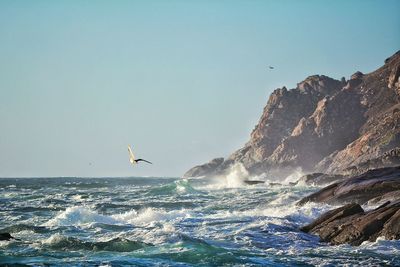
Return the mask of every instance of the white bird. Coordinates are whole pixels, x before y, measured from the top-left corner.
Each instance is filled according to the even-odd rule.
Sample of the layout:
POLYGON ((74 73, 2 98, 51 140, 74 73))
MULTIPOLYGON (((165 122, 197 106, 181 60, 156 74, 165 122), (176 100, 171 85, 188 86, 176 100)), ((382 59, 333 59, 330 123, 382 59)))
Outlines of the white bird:
POLYGON ((128 146, 129 160, 132 165, 136 164, 141 161, 146 162, 150 164, 152 164, 152 163, 146 160, 142 159, 135 159, 135 157, 129 144, 128 146))

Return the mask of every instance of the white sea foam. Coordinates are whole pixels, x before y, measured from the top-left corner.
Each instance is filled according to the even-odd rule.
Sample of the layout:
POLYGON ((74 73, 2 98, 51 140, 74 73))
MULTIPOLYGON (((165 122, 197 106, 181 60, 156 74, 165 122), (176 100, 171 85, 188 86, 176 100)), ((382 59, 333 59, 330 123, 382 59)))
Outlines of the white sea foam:
POLYGON ((172 221, 190 217, 190 213, 184 209, 181 210, 167 211, 160 209, 147 208, 139 211, 133 210, 121 214, 117 214, 109 216, 99 214, 87 207, 81 206, 68 207, 65 211, 59 213, 56 217, 48 221, 44 226, 67 226, 71 225, 78 226, 95 223, 116 224, 149 225, 147 224, 163 221, 172 221))
POLYGON ((379 237, 373 242, 369 241, 365 241, 360 245, 359 249, 362 250, 362 249, 369 250, 380 253, 389 255, 394 254, 398 254, 400 251, 400 241, 398 240, 388 240, 384 237, 379 237))
POLYGON ((51 244, 55 244, 60 242, 64 239, 66 238, 64 237, 59 233, 56 233, 52 235, 48 238, 41 241, 42 244, 51 245, 51 244))
POLYGON ((81 206, 75 206, 73 207, 69 207, 64 211, 61 212, 54 218, 45 223, 44 226, 60 226, 77 225, 81 225, 91 223, 95 223, 116 224, 120 223, 118 221, 109 216, 101 215, 87 207, 81 206))
POLYGON ((297 168, 289 175, 283 180, 282 184, 288 185, 288 184, 297 182, 305 173, 301 170, 303 169, 299 167, 300 168, 297 168))
POLYGON ((178 184, 176 188, 178 193, 185 193, 186 191, 186 187, 178 184))
MULTIPOLYGON (((278 182, 285 186, 298 181, 304 174, 301 168, 296 169, 289 175, 285 178, 281 180, 277 180, 272 177, 270 177, 266 174, 255 175, 251 175, 242 163, 236 163, 230 167, 223 175, 219 175, 210 180, 210 183, 206 185, 204 189, 213 189, 236 188, 249 187, 244 181, 262 181, 274 183, 278 182)), ((260 184, 257 186, 264 186, 268 184, 260 184)))
POLYGON ((190 213, 184 209, 181 210, 167 211, 159 209, 147 208, 138 212, 134 211, 130 211, 122 214, 112 215, 112 219, 113 218, 119 221, 135 225, 147 225, 153 222, 168 221, 172 221, 177 219, 181 219, 190 217, 190 213))
POLYGON ((302 206, 297 206, 288 194, 282 194, 281 196, 265 205, 260 207, 247 210, 222 211, 217 213, 206 216, 206 218, 213 219, 229 219, 250 218, 260 220, 264 223, 272 223, 281 225, 288 221, 289 219, 299 225, 309 223, 313 219, 319 216, 323 213, 332 208, 330 205, 318 203, 308 203, 302 206))
POLYGON ((250 180, 250 176, 248 172, 242 163, 236 163, 229 168, 224 175, 219 175, 210 180, 210 183, 205 186, 204 189, 209 189, 213 190, 214 189, 219 190, 217 189, 232 188, 240 188, 245 186, 247 185, 243 182, 246 180, 250 180))
POLYGON ((245 167, 241 163, 237 163, 230 168, 229 172, 226 176, 226 184, 228 188, 232 188, 241 187, 244 185, 244 180, 248 178, 249 176, 249 174, 245 167))
POLYGON ((78 202, 81 202, 83 200, 81 195, 77 194, 75 196, 74 194, 71 198, 78 202))

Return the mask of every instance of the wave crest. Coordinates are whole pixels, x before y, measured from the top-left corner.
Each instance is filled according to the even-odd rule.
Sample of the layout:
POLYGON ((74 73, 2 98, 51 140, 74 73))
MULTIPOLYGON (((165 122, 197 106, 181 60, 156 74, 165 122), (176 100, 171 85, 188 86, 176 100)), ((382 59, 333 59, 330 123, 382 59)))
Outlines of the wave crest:
POLYGON ((60 213, 54 218, 43 225, 46 226, 63 226, 76 225, 80 225, 98 222, 96 223, 113 224, 118 224, 118 221, 109 216, 101 215, 85 207, 81 206, 75 206, 73 207, 69 207, 64 211, 60 213))
POLYGON ((88 208, 82 206, 68 207, 66 210, 60 213, 54 218, 45 223, 43 226, 53 227, 56 226, 79 226, 96 223, 112 225, 130 224, 135 225, 145 225, 162 221, 168 221, 187 218, 191 216, 189 212, 185 209, 180 210, 166 211, 161 209, 147 208, 138 211, 134 210, 128 211, 124 213, 111 215, 110 216, 98 214, 98 213, 88 208))

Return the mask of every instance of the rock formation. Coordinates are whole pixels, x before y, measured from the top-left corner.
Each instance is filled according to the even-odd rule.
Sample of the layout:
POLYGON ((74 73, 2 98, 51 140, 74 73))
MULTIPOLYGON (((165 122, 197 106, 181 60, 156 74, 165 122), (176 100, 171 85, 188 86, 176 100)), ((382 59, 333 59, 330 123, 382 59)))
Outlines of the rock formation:
POLYGON ((340 175, 331 174, 317 173, 311 173, 313 174, 308 174, 301 177, 300 178, 297 182, 292 184, 302 184, 314 186, 318 186, 327 185, 337 181, 342 180, 346 178, 346 176, 340 175))
POLYGON ((393 203, 387 202, 385 204, 373 210, 366 212, 363 210, 359 204, 348 204, 342 207, 329 211, 318 218, 312 223, 301 228, 302 231, 319 235, 321 241, 328 242, 335 245, 348 243, 352 245, 359 245, 365 241, 375 241, 378 237, 382 236, 388 239, 400 239, 400 202, 395 202, 393 203))
POLYGON ((321 241, 328 242, 335 245, 346 243, 353 245, 359 245, 365 241, 374 241, 381 236, 387 239, 400 239, 400 167, 389 167, 367 171, 366 173, 345 179, 340 182, 334 183, 300 200, 297 204, 302 205, 308 202, 322 202, 332 204, 339 204, 350 203, 330 211, 322 215, 309 225, 303 226, 300 230, 305 232, 319 235, 321 241), (379 206, 371 211, 365 211, 361 208, 360 204, 379 206))
POLYGON ((205 164, 191 168, 185 175, 187 177, 198 177, 205 176, 213 171, 224 162, 224 158, 216 158, 205 164))
POLYGON ((236 163, 241 163, 251 175, 265 173, 275 177, 284 177, 295 169, 300 168, 306 172, 321 172, 331 174, 339 174, 350 175, 362 173, 369 169, 395 165, 399 163, 400 155, 400 51, 385 61, 385 65, 368 75, 357 71, 347 82, 343 77, 340 81, 321 75, 314 75, 297 84, 296 88, 288 90, 284 87, 276 90, 271 94, 261 117, 252 133, 249 141, 241 148, 224 160, 219 159, 203 165, 197 166, 187 172, 184 177, 199 176, 210 176, 223 173, 231 166, 236 163))
POLYGON ((297 204, 302 205, 308 202, 321 202, 331 204, 340 204, 349 202, 353 202, 359 204, 364 204, 371 200, 378 201, 386 201, 390 199, 384 199, 384 195, 392 200, 400 195, 400 167, 388 167, 386 168, 370 170, 363 174, 348 178, 342 181, 330 185, 300 200, 297 204), (394 192, 398 192, 395 195, 394 192))

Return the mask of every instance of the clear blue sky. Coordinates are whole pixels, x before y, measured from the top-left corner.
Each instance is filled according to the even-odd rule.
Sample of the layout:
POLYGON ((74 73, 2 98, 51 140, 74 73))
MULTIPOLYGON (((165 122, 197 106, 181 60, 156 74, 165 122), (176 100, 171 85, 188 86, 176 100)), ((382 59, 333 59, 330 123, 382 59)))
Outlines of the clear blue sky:
POLYGON ((356 71, 370 72, 383 64, 384 59, 400 49, 400 1, 155 1, 0 1, 0 176, 179 176, 190 167, 218 156, 226 156, 246 142, 272 90, 285 84, 289 89, 309 75, 324 74, 335 78, 348 77, 356 71), (137 156, 153 161, 154 165, 139 165, 133 169, 128 163, 127 144, 131 144, 137 156), (267 69, 268 64, 277 67, 272 72, 267 69))

